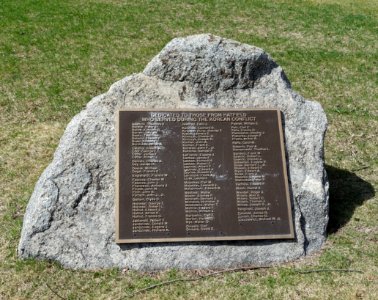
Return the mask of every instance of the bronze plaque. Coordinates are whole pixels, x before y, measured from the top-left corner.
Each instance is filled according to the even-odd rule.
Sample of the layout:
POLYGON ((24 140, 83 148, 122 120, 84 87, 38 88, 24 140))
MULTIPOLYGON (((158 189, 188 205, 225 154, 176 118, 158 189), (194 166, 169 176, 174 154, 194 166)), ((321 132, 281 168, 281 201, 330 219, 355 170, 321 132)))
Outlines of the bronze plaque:
POLYGON ((250 110, 152 111, 120 110, 117 118, 116 223, 116 243, 229 240, 266 239, 286 239, 294 237, 281 120, 281 113, 277 110, 250 110))

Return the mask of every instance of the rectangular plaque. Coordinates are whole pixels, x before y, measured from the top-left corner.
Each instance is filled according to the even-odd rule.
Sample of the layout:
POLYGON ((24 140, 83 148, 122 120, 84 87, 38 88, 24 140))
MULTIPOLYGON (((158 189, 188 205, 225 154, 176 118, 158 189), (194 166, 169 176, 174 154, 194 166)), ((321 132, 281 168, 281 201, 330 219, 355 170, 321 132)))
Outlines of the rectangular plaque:
POLYGON ((283 239, 294 238, 281 120, 280 110, 239 110, 151 111, 120 110, 117 117, 116 220, 116 243, 192 241, 266 239, 283 239))

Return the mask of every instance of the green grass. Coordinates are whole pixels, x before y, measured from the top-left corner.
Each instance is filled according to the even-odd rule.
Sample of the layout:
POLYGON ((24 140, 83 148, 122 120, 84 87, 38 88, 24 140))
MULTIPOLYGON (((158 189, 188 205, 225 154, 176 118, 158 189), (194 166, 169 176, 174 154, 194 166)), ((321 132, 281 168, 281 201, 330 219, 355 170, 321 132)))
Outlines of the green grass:
POLYGON ((328 0, 308 1, 125 1, 117 0, 35 1, 1 0, 0 8, 0 299, 44 299, 59 298, 54 292, 67 299, 123 299, 137 290, 167 280, 195 277, 197 273, 173 270, 148 274, 126 271, 112 270, 89 272, 66 270, 54 263, 17 259, 16 249, 20 234, 23 213, 37 179, 50 160, 67 123, 94 96, 106 91, 112 83, 129 74, 141 71, 147 63, 168 41, 177 36, 208 32, 264 48, 283 67, 295 90, 308 98, 319 101, 325 109, 329 120, 325 151, 330 184, 330 215, 329 236, 322 252, 303 260, 269 269, 224 274, 195 281, 178 282, 138 294, 135 298, 238 299, 320 299, 378 299, 378 208, 376 192, 378 185, 378 78, 377 74, 378 50, 378 4, 375 0, 357 1, 328 0), (357 269, 364 273, 299 273, 303 271, 320 268, 357 269))

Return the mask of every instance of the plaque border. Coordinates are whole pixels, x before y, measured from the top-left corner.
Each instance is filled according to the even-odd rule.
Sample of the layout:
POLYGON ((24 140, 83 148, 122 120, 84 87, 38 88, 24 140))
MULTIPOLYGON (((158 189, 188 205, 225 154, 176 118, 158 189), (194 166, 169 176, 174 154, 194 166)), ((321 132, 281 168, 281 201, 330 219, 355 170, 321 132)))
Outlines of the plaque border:
POLYGON ((289 190, 287 169, 286 152, 283 133, 282 119, 281 117, 282 111, 274 108, 238 108, 212 109, 206 108, 202 109, 186 108, 179 109, 165 108, 155 108, 151 109, 145 108, 132 107, 130 108, 121 108, 116 110, 115 117, 115 129, 116 137, 115 141, 116 145, 115 149, 116 153, 115 156, 116 160, 115 165, 115 179, 116 183, 115 200, 115 242, 118 244, 154 243, 161 242, 183 242, 212 241, 227 241, 250 240, 265 240, 294 239, 295 237, 294 227, 292 213, 292 204, 289 190), (119 236, 119 116, 121 111, 152 112, 210 112, 255 111, 277 111, 279 136, 280 140, 281 152, 283 171, 286 198, 288 210, 289 228, 289 234, 257 235, 229 236, 201 237, 189 237, 167 238, 149 238, 127 239, 120 239, 119 236))

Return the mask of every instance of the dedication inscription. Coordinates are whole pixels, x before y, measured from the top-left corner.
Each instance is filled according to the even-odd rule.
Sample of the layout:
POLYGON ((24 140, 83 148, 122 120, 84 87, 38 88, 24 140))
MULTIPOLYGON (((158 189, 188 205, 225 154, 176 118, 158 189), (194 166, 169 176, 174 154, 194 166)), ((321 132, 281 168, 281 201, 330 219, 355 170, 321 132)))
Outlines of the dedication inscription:
POLYGON ((116 243, 124 243, 221 240, 266 239, 281 239, 294 237, 283 141, 280 110, 258 110, 218 111, 214 110, 194 111, 134 111, 120 110, 117 119, 117 156, 116 243))

